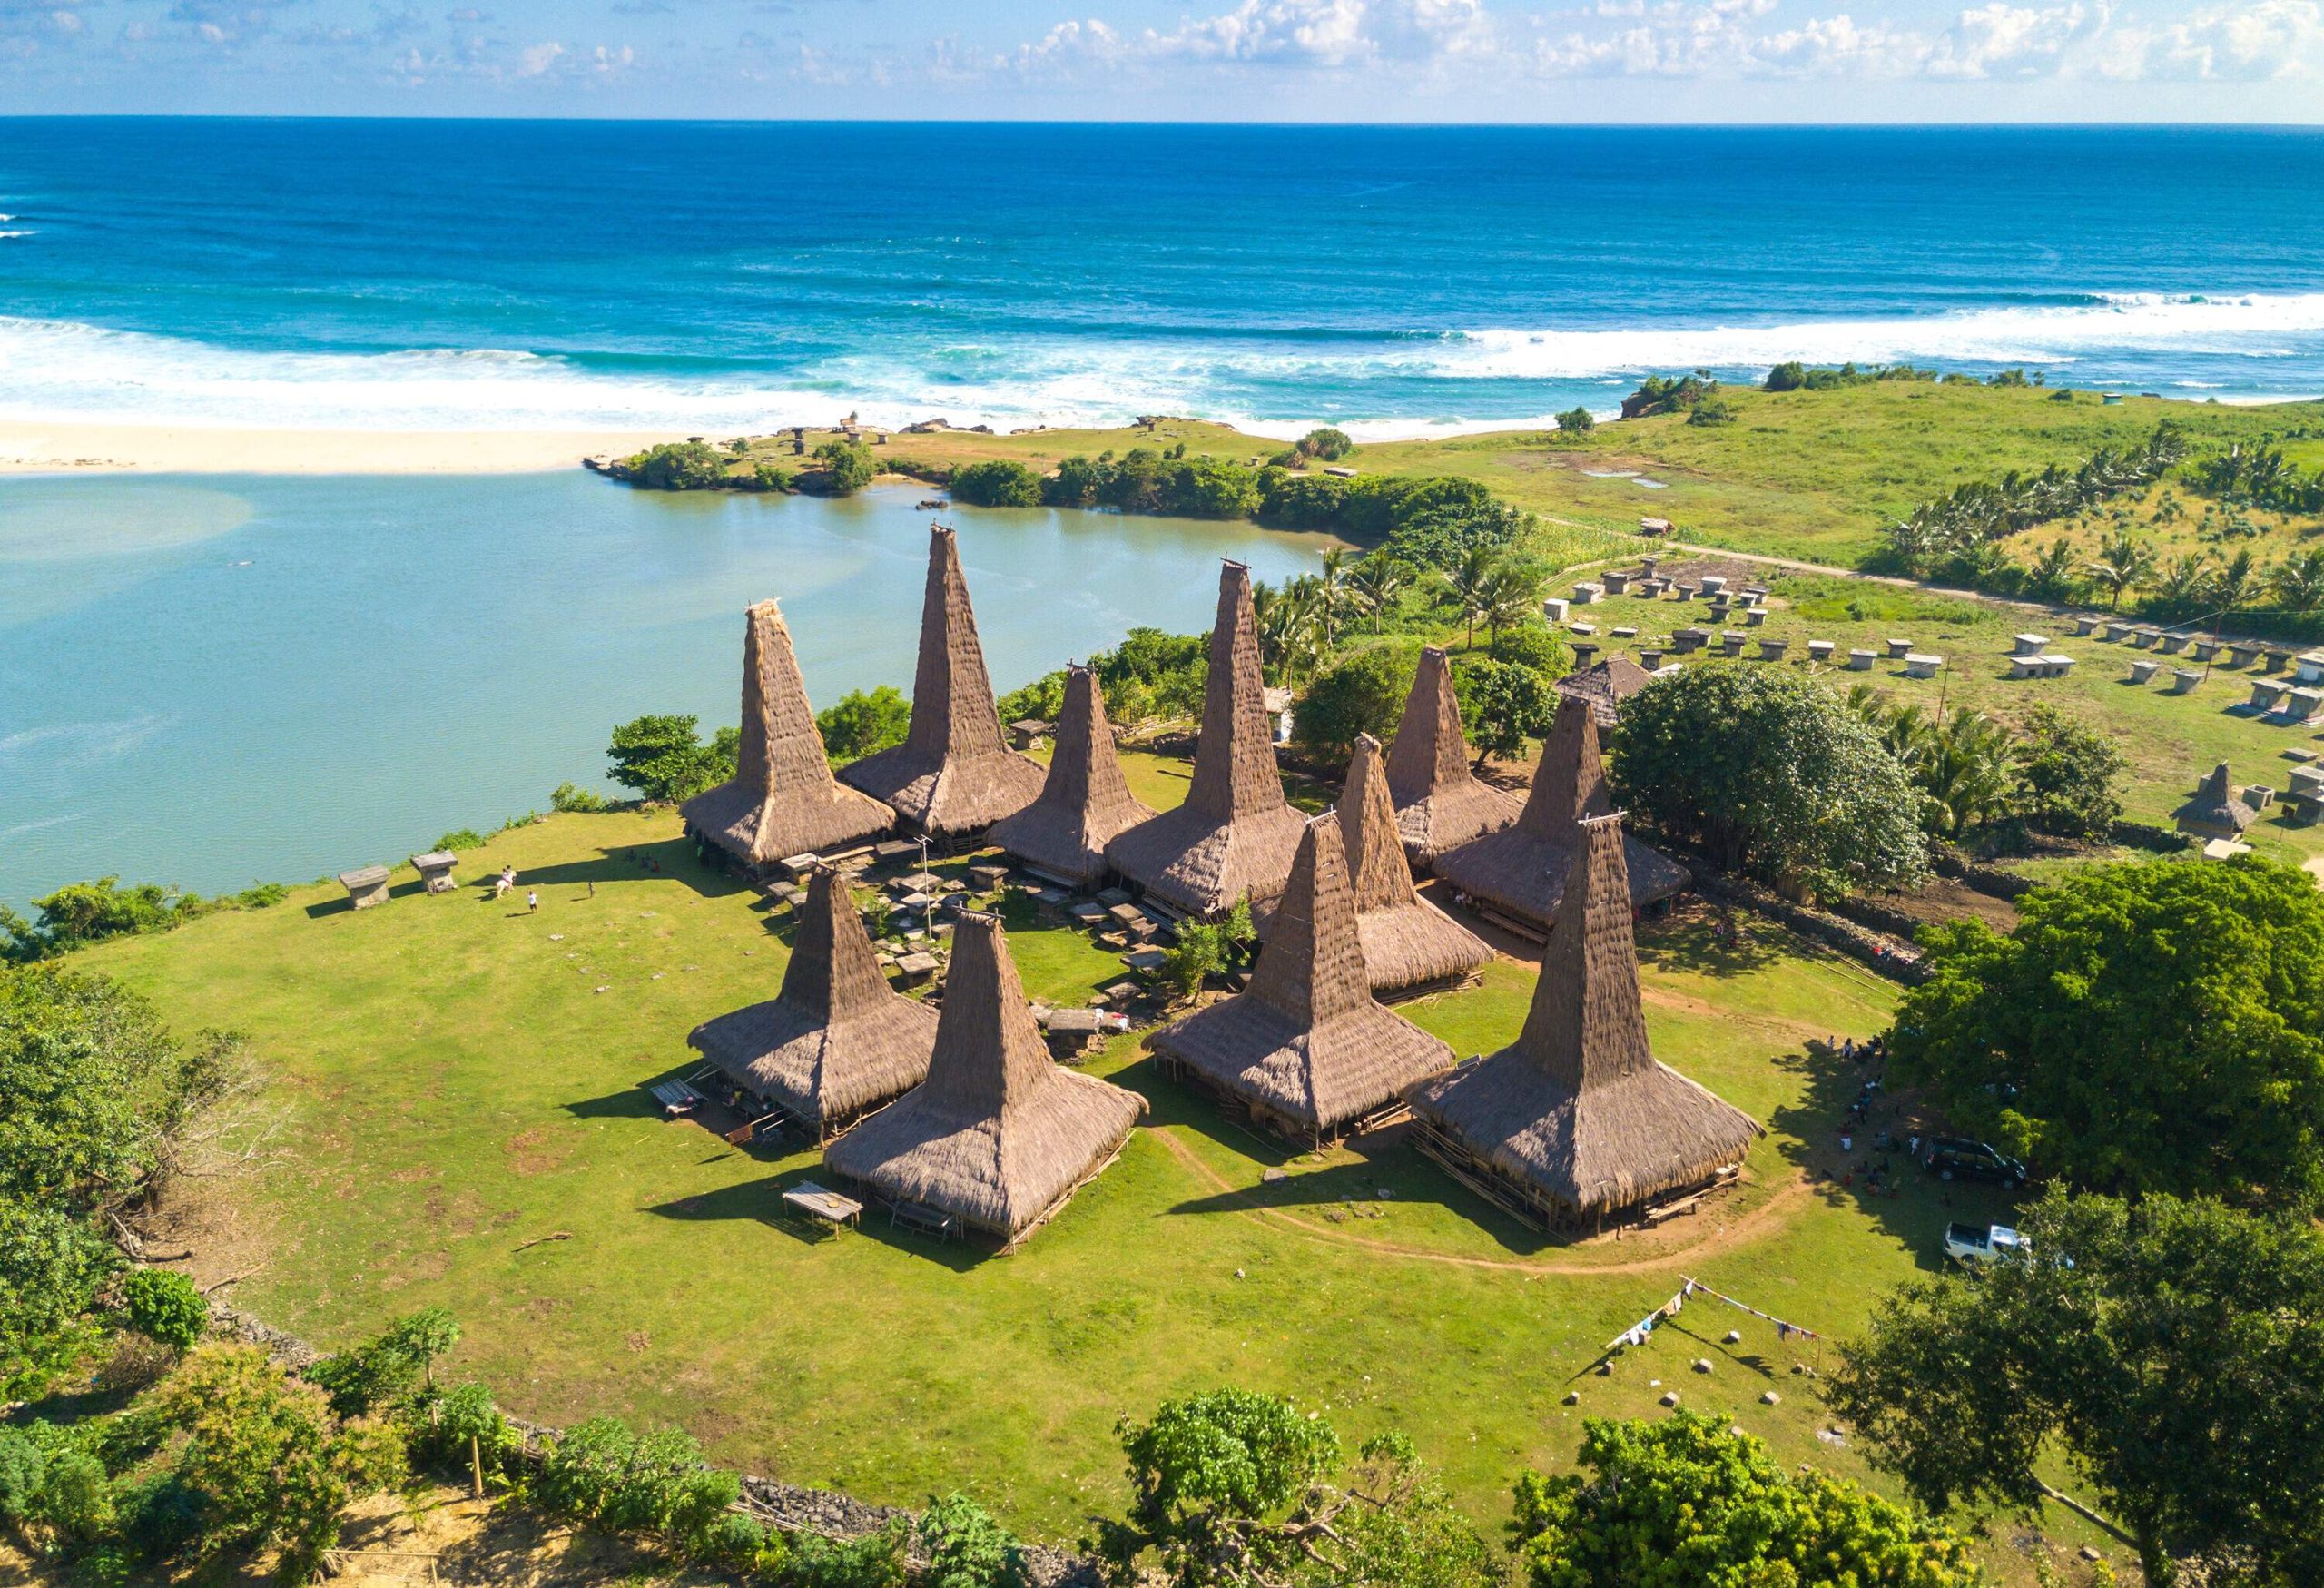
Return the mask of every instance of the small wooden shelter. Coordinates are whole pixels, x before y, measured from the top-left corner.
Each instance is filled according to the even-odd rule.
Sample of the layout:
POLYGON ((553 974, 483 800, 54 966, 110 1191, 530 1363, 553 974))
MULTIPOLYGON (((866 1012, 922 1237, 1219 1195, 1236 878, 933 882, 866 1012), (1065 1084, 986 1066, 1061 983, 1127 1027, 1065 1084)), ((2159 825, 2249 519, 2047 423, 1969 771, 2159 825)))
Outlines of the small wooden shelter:
POLYGON ((993 825, 988 838, 1036 873, 1068 886, 1081 887, 1100 882, 1107 872, 1106 847, 1118 833, 1155 814, 1131 795, 1118 755, 1097 679, 1088 667, 1069 667, 1053 755, 1040 795, 1031 805, 993 825))
POLYGON ((972 836, 1031 804, 1040 792, 1045 772, 1039 764, 1006 747, 960 560, 955 533, 945 526, 932 526, 909 734, 902 744, 856 761, 839 774, 844 783, 891 805, 909 827, 936 838, 972 836))
POLYGON ((1593 1224, 1718 1183, 1737 1171, 1759 1124, 1719 1097, 1654 1059, 1644 1022, 1638 979, 1624 836, 1618 814, 1585 817, 1527 1021, 1514 1044, 1412 1089, 1415 1143, 1466 1185, 1529 1223, 1569 1228, 1593 1224))
POLYGON ((1127 829, 1108 844, 1107 858, 1115 869, 1169 911, 1199 917, 1225 911, 1247 895, 1256 904, 1281 893, 1304 829, 1304 818, 1285 799, 1264 702, 1264 687, 1248 568, 1227 560, 1222 569, 1216 617, 1210 638, 1202 727, 1187 798, 1182 805, 1127 829))
POLYGON ((1427 646, 1422 652, 1413 684, 1386 762, 1387 783, 1402 840, 1411 863, 1428 869, 1443 852, 1514 824, 1521 808, 1515 797, 1479 782, 1472 772, 1448 659, 1443 648, 1427 646))
POLYGON ((895 813, 876 800, 840 784, 832 775, 784 620, 775 600, 753 605, 746 616, 737 776, 681 804, 681 814, 690 832, 755 874, 789 857, 854 845, 891 827, 895 813))
MULTIPOLYGON (((1480 837, 1438 857, 1437 875, 1473 899, 1496 921, 1526 934, 1545 933, 1554 922, 1580 838, 1579 821, 1608 810, 1594 713, 1583 701, 1561 698, 1529 797, 1515 825, 1480 837)), ((1684 867, 1624 834, 1625 871, 1634 906, 1644 907, 1674 895, 1687 887, 1691 875, 1684 867)))
POLYGON ((1025 1238, 1117 1156, 1146 1105, 1136 1094, 1054 1064, 1029 1008, 997 918, 965 912, 955 927, 953 956, 927 1078, 920 1086, 828 1148, 825 1158, 832 1171, 883 1197, 919 1222, 952 1221, 1011 1248, 1025 1238))
POLYGON ((1590 706, 1601 734, 1618 727, 1622 703, 1652 681, 1653 673, 1628 656, 1617 654, 1587 666, 1576 669, 1555 682, 1553 686, 1558 695, 1579 699, 1590 706))
POLYGON ((2258 815, 2251 806, 2238 795, 2230 783, 2228 764, 2221 761, 2200 784, 2194 794, 2172 814, 2178 831, 2207 839, 2238 840, 2258 815))
POLYGON ((858 1119, 919 1084, 927 1074, 939 1022, 935 1011, 894 991, 882 974, 844 880, 830 867, 815 871, 799 913, 792 952, 777 998, 715 1017, 694 1030, 688 1041, 745 1092, 781 1112, 820 1142, 829 1140, 858 1119))
POLYGON ((1370 986, 1376 994, 1409 993, 1459 984, 1494 955, 1483 941, 1418 895, 1399 835, 1379 741, 1367 734, 1359 735, 1338 812, 1364 960, 1370 986))
POLYGON ((1338 818, 1326 814, 1305 824, 1287 888, 1276 907, 1254 974, 1246 991, 1187 1016, 1148 1038, 1165 1070, 1233 1099, 1256 1119, 1296 1138, 1318 1144, 1381 1123, 1403 1111, 1402 1092, 1414 1082, 1455 1062, 1451 1048, 1375 1001, 1368 983, 1338 818))

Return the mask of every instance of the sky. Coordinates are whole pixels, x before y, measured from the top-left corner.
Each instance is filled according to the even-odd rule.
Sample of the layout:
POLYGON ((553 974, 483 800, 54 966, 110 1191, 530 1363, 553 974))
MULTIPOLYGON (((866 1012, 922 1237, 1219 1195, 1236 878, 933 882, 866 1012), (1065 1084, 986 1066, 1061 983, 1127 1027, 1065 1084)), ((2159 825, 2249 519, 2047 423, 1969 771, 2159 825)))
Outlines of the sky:
POLYGON ((2324 122, 2324 0, 1994 0, 1968 6, 1920 0, 0 0, 0 113, 173 113, 1015 120, 1395 122, 2324 122))

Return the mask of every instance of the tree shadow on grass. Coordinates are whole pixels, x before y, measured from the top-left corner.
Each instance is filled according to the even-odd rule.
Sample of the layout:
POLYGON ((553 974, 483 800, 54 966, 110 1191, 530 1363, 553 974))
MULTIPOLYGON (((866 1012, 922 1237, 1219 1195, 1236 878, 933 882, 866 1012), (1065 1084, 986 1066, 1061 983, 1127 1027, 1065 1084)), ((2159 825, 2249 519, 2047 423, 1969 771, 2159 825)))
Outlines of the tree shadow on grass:
POLYGON ((751 884, 730 873, 709 866, 698 858, 692 842, 680 838, 602 849, 596 858, 518 870, 517 889, 644 881, 665 878, 684 883, 706 897, 724 897, 750 890, 751 884))
POLYGON ((966 1240, 946 1241, 891 1226, 888 1210, 877 1202, 866 1200, 859 1226, 842 1228, 792 1208, 782 1200, 783 1193, 807 1182, 831 1187, 830 1173, 818 1163, 648 1207, 645 1211, 658 1217, 684 1222, 749 1221, 761 1224, 811 1247, 845 1238, 868 1238, 910 1255, 931 1260, 960 1273, 973 1267, 991 1255, 966 1240))
POLYGON ((1642 967, 1716 977, 1736 976, 1768 969, 1783 959, 1783 944, 1779 929, 1760 928, 1750 914, 1739 912, 1722 913, 1713 905, 1678 910, 1661 918, 1641 923, 1637 939, 1638 960, 1642 967))
POLYGON ((659 1119, 663 1113, 663 1105, 642 1084, 602 1096, 569 1101, 562 1106, 576 1119, 659 1119))

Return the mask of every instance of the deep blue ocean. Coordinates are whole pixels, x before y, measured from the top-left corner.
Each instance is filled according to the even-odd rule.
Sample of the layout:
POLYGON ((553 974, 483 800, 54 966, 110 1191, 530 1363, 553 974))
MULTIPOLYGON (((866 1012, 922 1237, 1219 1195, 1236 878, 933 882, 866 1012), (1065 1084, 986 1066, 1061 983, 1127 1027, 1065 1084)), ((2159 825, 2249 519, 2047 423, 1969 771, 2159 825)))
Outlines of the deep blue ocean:
POLYGON ((2324 131, 2222 129, 1491 129, 884 124, 0 120, 0 414, 296 426, 755 429, 857 411, 872 422, 1066 423, 1164 410, 1288 429, 1327 419, 1378 434, 1531 419, 1581 402, 1606 410, 1644 372, 1704 366, 1738 377, 1786 358, 2040 366, 2077 383, 2241 399, 2324 393, 2324 131))

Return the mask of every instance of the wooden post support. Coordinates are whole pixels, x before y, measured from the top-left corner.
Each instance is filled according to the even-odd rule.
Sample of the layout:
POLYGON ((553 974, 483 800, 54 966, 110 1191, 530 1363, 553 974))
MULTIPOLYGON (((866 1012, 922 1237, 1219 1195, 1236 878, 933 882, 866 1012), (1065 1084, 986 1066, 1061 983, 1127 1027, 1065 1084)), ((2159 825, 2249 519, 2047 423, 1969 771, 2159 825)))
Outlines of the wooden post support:
POLYGON ((479 1440, 478 1435, 472 1433, 470 1440, 472 1475, 472 1498, 480 1501, 484 1498, 484 1486, 481 1470, 479 1440))

